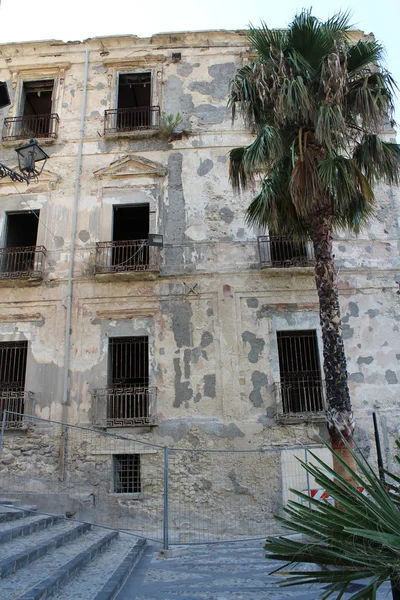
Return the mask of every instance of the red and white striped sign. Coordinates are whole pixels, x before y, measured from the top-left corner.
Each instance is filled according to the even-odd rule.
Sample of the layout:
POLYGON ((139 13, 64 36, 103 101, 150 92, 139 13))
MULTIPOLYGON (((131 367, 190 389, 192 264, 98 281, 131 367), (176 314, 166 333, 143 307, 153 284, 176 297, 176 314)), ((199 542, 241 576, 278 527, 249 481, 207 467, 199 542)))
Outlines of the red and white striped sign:
MULTIPOLYGON (((332 500, 331 496, 329 494, 326 490, 320 489, 312 489, 311 488, 310 493, 311 498, 318 500, 326 499, 328 500, 332 500)), ((357 489, 364 495, 366 496, 370 496, 366 489, 362 487, 358 487, 357 489)))

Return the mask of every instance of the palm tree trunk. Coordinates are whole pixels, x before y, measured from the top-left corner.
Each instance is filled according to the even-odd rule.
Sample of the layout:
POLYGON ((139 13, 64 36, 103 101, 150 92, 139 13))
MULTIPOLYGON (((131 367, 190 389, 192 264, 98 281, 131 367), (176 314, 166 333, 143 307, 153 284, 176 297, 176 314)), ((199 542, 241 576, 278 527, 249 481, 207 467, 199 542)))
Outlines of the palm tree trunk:
MULTIPOLYGON (((315 269, 316 286, 319 298, 320 312, 320 322, 322 330, 324 371, 325 376, 328 428, 331 446, 347 464, 355 470, 356 466, 344 440, 352 447, 354 443, 353 439, 354 423, 348 384, 347 364, 343 341, 337 281, 332 248, 332 222, 330 218, 319 215, 314 221, 312 240, 313 242, 316 262, 315 269)), ((334 459, 334 470, 348 481, 352 481, 346 470, 334 459)))

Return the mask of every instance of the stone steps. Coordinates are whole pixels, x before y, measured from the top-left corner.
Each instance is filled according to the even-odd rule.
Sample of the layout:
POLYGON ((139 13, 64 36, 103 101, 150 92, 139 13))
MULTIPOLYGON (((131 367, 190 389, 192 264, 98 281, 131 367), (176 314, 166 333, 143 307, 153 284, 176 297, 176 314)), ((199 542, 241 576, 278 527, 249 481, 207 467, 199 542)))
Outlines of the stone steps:
POLYGON ((36 515, 24 508, 10 507, 0 507, 0 515, 7 515, 7 519, 0 523, 0 600, 43 600, 50 597, 62 600, 110 600, 114 598, 143 552, 145 540, 139 540, 129 535, 96 527, 59 516, 36 515), (23 515, 18 518, 14 515, 19 512, 23 515))

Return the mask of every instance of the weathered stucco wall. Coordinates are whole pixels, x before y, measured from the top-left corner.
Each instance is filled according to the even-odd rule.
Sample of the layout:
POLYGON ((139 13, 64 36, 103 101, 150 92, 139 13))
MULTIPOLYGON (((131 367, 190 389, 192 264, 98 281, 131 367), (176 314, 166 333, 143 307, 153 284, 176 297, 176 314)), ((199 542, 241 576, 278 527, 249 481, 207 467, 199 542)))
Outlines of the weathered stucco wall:
MULTIPOLYGON (((1 179, 0 234, 4 240, 6 212, 40 209, 38 243, 47 246, 45 278, 41 284, 0 283, 0 340, 29 340, 26 388, 34 393, 36 416, 90 425, 93 416, 92 389, 106 387, 109 336, 149 335, 150 382, 157 387, 158 427, 129 429, 124 432, 164 444, 204 444, 211 447, 258 448, 267 445, 315 441, 326 434, 323 423, 298 423, 284 426, 277 421, 273 385, 279 378, 276 332, 289 329, 319 329, 318 306, 312 268, 259 269, 256 232, 247 226, 244 218, 249 196, 234 195, 228 180, 228 151, 251 140, 239 120, 232 126, 226 103, 228 80, 247 57, 244 32, 207 32, 155 36, 146 40, 130 36, 86 40, 82 43, 47 42, 0 45, 0 78, 7 81, 14 104, 2 111, 1 118, 17 115, 22 80, 54 77, 57 82, 52 108, 60 117, 58 139, 42 143, 50 158, 38 183, 26 186, 1 179), (160 274, 152 278, 143 275, 95 277, 95 242, 111 240, 113 205, 144 203, 151 205, 151 230, 165 235, 160 274), (160 105, 162 113, 183 115, 182 135, 170 143, 157 132, 104 136, 104 110, 115 107, 117 73, 151 69, 153 80, 153 103, 160 105), (73 292, 69 406, 62 406, 67 284, 72 229, 80 119, 86 47, 90 52, 73 292), (174 61, 171 53, 180 51, 182 59, 174 61)), ((386 446, 395 433, 400 406, 399 284, 400 192, 383 187, 377 191, 377 216, 358 238, 339 233, 335 244, 345 339, 353 405, 360 424, 357 435, 363 447, 369 447, 372 428, 371 412, 375 409, 385 413, 386 446)), ((21 142, 3 142, 1 161, 14 166, 14 149, 21 142)))

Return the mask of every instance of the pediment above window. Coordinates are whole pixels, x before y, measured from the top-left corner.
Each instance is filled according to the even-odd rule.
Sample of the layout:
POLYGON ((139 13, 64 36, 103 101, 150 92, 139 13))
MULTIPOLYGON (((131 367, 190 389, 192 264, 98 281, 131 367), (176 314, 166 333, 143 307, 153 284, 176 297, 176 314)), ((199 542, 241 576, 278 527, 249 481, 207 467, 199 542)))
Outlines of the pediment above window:
POLYGON ((94 172, 94 176, 101 178, 125 178, 146 176, 157 177, 165 177, 167 174, 167 168, 162 164, 145 158, 140 156, 132 155, 126 155, 121 158, 113 162, 107 167, 94 172))

